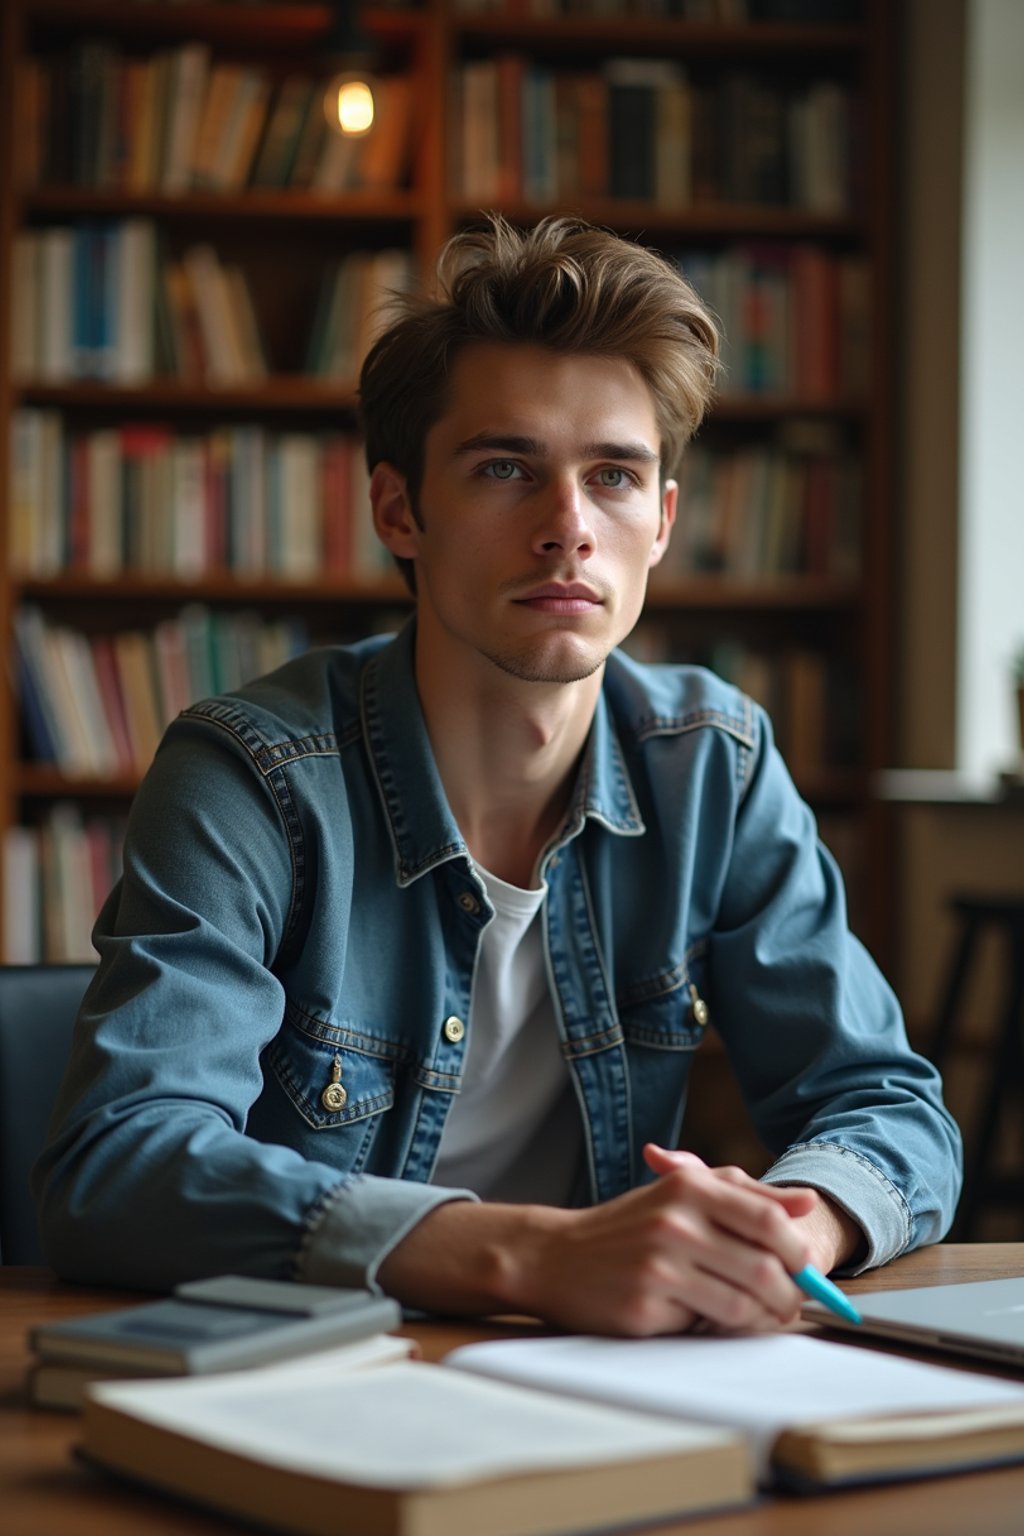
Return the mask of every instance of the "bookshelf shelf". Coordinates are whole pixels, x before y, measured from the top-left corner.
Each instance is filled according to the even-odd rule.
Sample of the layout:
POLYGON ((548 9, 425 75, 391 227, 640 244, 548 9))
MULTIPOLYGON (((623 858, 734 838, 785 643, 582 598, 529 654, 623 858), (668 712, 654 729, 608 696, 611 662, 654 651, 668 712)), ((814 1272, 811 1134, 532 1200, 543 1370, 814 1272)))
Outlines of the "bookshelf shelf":
MULTIPOLYGON (((73 560, 68 522, 46 513, 68 544, 25 558, 25 529, 38 530, 15 491, 11 444, 56 444, 66 469, 74 461, 135 482, 148 434, 155 451, 208 466, 249 432, 277 454, 284 439, 315 454, 353 432, 357 399, 354 373, 311 345, 328 281, 347 257, 399 255, 427 272, 442 241, 490 208, 531 224, 546 213, 573 213, 650 243, 680 262, 697 285, 741 284, 738 309, 728 315, 733 350, 723 391, 690 459, 690 479, 668 561, 653 577, 644 621, 670 655, 709 660, 738 681, 759 677, 781 702, 780 740, 790 731, 791 767, 843 861, 885 871, 869 851, 873 771, 887 760, 891 683, 888 613, 894 543, 890 479, 890 160, 893 21, 887 0, 850 0, 849 23, 699 22, 636 13, 532 17, 520 0, 501 13, 458 10, 459 0, 366 4, 359 16, 388 72, 412 81, 412 144, 399 172, 359 187, 357 174, 321 184, 352 190, 311 191, 314 177, 255 173, 208 191, 196 157, 185 179, 168 175, 168 161, 49 153, 47 134, 71 119, 74 70, 106 60, 100 101, 127 88, 118 70, 170 68, 172 79, 190 45, 202 43, 209 85, 219 65, 263 72, 269 85, 263 133, 278 108, 288 74, 320 80, 333 4, 150 0, 9 0, 0 8, 0 629, 15 680, 0 690, 0 832, 39 831, 67 806, 89 819, 125 811, 141 775, 69 772, 31 760, 36 743, 21 707, 15 657, 16 620, 27 613, 94 651, 130 632, 177 625, 187 607, 202 611, 211 633, 242 619, 281 632, 301 620, 315 641, 395 622, 410 607, 398 576, 377 568, 354 533, 350 554, 300 568, 326 574, 291 580, 264 572, 281 558, 250 562, 222 553, 186 567, 206 573, 186 579, 132 572, 101 580, 82 573, 81 539, 93 537, 96 504, 79 507, 73 560), (62 234, 77 249, 99 232, 121 252, 142 226, 153 243, 154 271, 163 282, 201 243, 248 286, 267 373, 182 366, 181 347, 166 348, 167 298, 154 317, 163 350, 123 372, 123 359, 21 351, 15 368, 19 295, 8 302, 18 243, 53 252, 62 234), (615 82, 618 62, 656 70, 671 63, 691 96, 690 176, 657 191, 612 176, 612 136, 606 111, 601 175, 521 176, 479 195, 465 173, 474 119, 463 119, 465 70, 514 56, 523 75, 615 82), (733 528, 765 528, 764 505, 731 502, 733 467, 759 485, 786 483, 787 518, 774 511, 774 538, 788 538, 784 559, 736 561, 693 531, 701 508, 710 525, 728 502, 733 528), (773 101, 785 186, 735 176, 696 128, 711 121, 717 143, 731 126, 743 159, 751 134, 739 126, 738 90, 753 85, 773 101), (736 314, 766 297, 773 325, 794 314, 793 296, 818 288, 801 334, 816 334, 853 303, 850 355, 835 361, 850 339, 839 323, 834 354, 810 360, 792 331, 788 360, 761 353, 763 330, 736 347, 736 314), (789 182, 802 110, 820 88, 841 125, 835 185, 841 196, 789 182), (794 701, 840 699, 823 734, 793 728, 794 701), (25 146, 34 121, 40 126, 34 155, 25 146), (62 91, 67 112, 44 115, 62 91), (210 383, 211 375, 259 382, 210 383)), ((877 948, 884 924, 885 901, 867 878, 851 878, 865 912, 879 914, 879 932, 857 925, 877 948)), ((119 527, 137 535, 144 506, 125 490, 119 527)), ((521 140, 512 157, 554 157, 554 127, 540 146, 521 140)), ((581 95, 561 123, 583 142, 581 95)), ((174 569, 166 555, 120 563, 174 569)), ((365 507, 350 506, 352 529, 365 528, 365 507)), ((701 289, 721 315, 721 295, 701 289)))
POLYGON ((119 416, 128 411, 150 414, 155 411, 199 411, 207 414, 253 412, 268 416, 287 415, 292 413, 331 416, 339 412, 349 417, 355 408, 355 387, 301 375, 276 377, 265 382, 248 386, 203 387, 169 379, 131 388, 122 388, 97 382, 58 384, 23 383, 14 386, 21 404, 72 411, 82 410, 119 416))
MULTIPOLYGON (((26 9, 26 25, 45 34, 79 36, 84 33, 143 41, 175 41, 201 37, 212 43, 236 48, 240 42, 253 53, 273 48, 306 49, 326 39, 334 23, 334 7, 329 4, 233 4, 218 0, 207 2, 135 4, 127 15, 124 0, 34 0, 26 9)), ((362 6, 360 16, 363 27, 378 38, 404 40, 421 36, 430 22, 426 10, 413 7, 362 6)))
POLYGON ((740 394, 732 395, 724 394, 716 401, 711 419, 717 423, 745 423, 770 422, 795 418, 817 418, 855 423, 861 422, 867 417, 868 407, 864 400, 823 398, 810 396, 796 396, 740 394))
POLYGON ((403 190, 384 192, 355 189, 339 195, 287 189, 276 191, 249 189, 237 193, 195 192, 175 194, 68 187, 43 187, 24 192, 20 198, 23 216, 41 219, 114 217, 151 217, 164 223, 191 222, 211 223, 303 221, 341 223, 347 225, 412 225, 423 216, 423 197, 403 190))
MULTIPOLYGON (((57 384, 15 380, 12 386, 20 403, 27 405, 120 414, 127 409, 149 413, 155 410, 245 411, 254 410, 270 415, 296 413, 351 413, 355 408, 357 387, 301 375, 281 376, 247 387, 198 387, 175 380, 162 380, 128 389, 96 382, 57 384)), ((792 396, 725 396, 717 400, 711 420, 715 423, 768 423, 796 418, 816 418, 857 423, 863 421, 868 409, 865 401, 840 401, 792 396)))
POLYGON ((654 52, 681 58, 736 59, 750 57, 806 56, 816 61, 824 57, 840 59, 859 56, 866 44, 866 31, 859 26, 762 22, 706 23, 632 15, 626 18, 600 16, 532 17, 507 14, 473 15, 455 12, 452 29, 461 40, 530 47, 544 46, 578 53, 581 46, 586 50, 620 55, 654 52))
POLYGON ((126 801, 134 794, 140 781, 140 775, 125 775, 103 778, 65 773, 53 767, 32 762, 20 762, 15 766, 14 777, 18 792, 21 798, 46 801, 72 798, 93 801, 126 801))
POLYGON ((44 579, 13 579, 11 592, 19 599, 56 605, 84 601, 135 605, 141 602, 179 605, 186 601, 287 607, 342 603, 378 608, 384 605, 408 606, 410 598, 401 578, 326 577, 318 581, 262 578, 246 579, 227 574, 182 580, 140 574, 104 580, 75 572, 44 579))
POLYGON ((846 612, 856 608, 863 599, 860 582, 804 576, 768 578, 744 582, 710 575, 660 583, 656 573, 652 580, 645 607, 648 612, 668 610, 718 612, 846 612))
MULTIPOLYGON (((648 202, 604 197, 585 199, 585 216, 591 220, 645 238, 671 236, 678 245, 696 237, 716 243, 734 238, 818 241, 844 246, 864 236, 864 222, 856 216, 812 214, 800 209, 753 204, 713 203, 664 208, 648 202)), ((530 224, 551 213, 581 211, 570 202, 542 203, 505 202, 502 209, 513 222, 530 224)), ((449 204, 449 219, 454 225, 478 221, 481 209, 471 200, 456 199, 449 204)))
MULTIPOLYGON (((240 602, 288 605, 342 601, 374 607, 383 604, 406 605, 410 599, 399 577, 372 580, 350 576, 288 582, 281 579, 245 579, 226 574, 181 580, 143 575, 102 579, 74 572, 46 578, 12 578, 11 591, 16 599, 54 603, 85 599, 106 603, 125 601, 181 602, 185 600, 240 602)), ((647 598, 647 610, 810 612, 846 611, 857 607, 863 596, 858 582, 800 576, 741 582, 706 576, 652 585, 647 598)))

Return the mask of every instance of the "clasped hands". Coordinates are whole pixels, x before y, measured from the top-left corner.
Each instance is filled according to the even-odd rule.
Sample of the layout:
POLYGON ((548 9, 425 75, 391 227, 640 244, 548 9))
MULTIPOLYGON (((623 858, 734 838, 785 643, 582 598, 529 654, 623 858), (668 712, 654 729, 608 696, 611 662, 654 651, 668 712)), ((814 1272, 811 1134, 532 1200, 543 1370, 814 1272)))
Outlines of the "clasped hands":
POLYGON ((794 1321, 804 1298, 790 1277, 810 1261, 825 1273, 855 1252, 861 1232, 843 1210, 811 1188, 764 1185, 738 1168, 712 1168, 695 1155, 647 1144, 643 1157, 658 1178, 601 1204, 582 1209, 453 1201, 434 1208, 388 1255, 377 1272, 381 1286, 406 1304, 451 1314, 528 1313, 570 1330, 640 1337, 682 1332, 698 1324, 705 1329, 765 1331, 794 1321))

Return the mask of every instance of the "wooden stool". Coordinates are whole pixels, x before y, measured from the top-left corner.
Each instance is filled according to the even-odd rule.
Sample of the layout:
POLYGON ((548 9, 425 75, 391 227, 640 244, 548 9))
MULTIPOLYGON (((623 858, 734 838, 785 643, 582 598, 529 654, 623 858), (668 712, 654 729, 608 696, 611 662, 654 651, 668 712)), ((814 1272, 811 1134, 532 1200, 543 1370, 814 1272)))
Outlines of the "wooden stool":
POLYGON ((1024 1100, 1024 898, 963 895, 952 897, 950 904, 959 919, 960 935, 952 959, 932 1041, 931 1057, 941 1071, 950 1050, 976 950, 985 930, 1000 933, 1004 939, 1003 1006, 991 1046, 974 1133, 967 1142, 964 1192, 951 1236, 962 1241, 973 1240, 981 1212, 986 1205, 1016 1205, 1024 1219, 1024 1137, 1017 1171, 999 1174, 994 1166, 1000 1128, 1006 1108, 1015 1100, 1024 1100))

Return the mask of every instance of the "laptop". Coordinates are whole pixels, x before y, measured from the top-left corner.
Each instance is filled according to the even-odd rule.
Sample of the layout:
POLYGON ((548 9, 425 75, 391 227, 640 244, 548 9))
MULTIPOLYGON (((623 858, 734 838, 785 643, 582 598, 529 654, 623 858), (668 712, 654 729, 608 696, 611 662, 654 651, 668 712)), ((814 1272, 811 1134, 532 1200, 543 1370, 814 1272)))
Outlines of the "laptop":
POLYGON ((868 1338, 878 1337, 913 1346, 960 1353, 1010 1366, 1024 1367, 1024 1276, 1010 1278, 898 1290, 858 1293, 850 1298, 863 1318, 860 1326, 845 1322, 816 1302, 807 1302, 801 1310, 804 1318, 868 1338))

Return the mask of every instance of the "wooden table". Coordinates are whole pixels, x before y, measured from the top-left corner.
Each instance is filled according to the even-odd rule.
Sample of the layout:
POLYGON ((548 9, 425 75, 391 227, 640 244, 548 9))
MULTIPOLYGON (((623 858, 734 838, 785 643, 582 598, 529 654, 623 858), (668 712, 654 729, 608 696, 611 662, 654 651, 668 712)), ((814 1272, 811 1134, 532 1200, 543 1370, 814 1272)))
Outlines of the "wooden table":
MULTIPOLYGON (((94 1291, 60 1284, 44 1269, 0 1268, 0 1533, 4 1536, 227 1536, 238 1524, 105 1479, 76 1463, 71 1454, 79 1430, 77 1416, 30 1409, 24 1397, 24 1375, 29 1357, 24 1338, 30 1325, 140 1299, 123 1293, 94 1291)), ((741 1512, 644 1528, 648 1536, 1018 1536, 1024 1529, 1024 1465, 1013 1468, 811 1498, 773 1497, 741 1512)), ((851 1291, 1024 1275, 1024 1244, 942 1245, 914 1254, 849 1285, 851 1291)), ((430 1322, 411 1327, 427 1359, 438 1359, 457 1344, 501 1332, 495 1327, 430 1322)), ((360 1536, 359 1532, 339 1528, 339 1536, 360 1536)))

